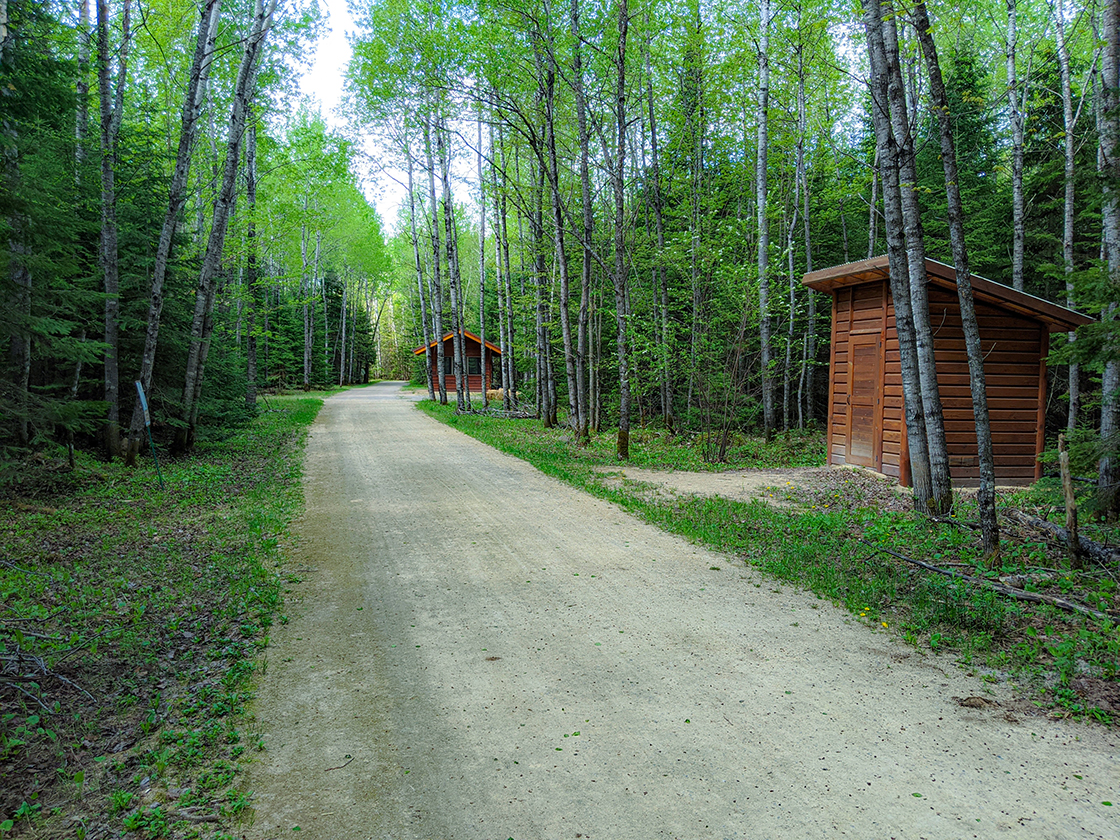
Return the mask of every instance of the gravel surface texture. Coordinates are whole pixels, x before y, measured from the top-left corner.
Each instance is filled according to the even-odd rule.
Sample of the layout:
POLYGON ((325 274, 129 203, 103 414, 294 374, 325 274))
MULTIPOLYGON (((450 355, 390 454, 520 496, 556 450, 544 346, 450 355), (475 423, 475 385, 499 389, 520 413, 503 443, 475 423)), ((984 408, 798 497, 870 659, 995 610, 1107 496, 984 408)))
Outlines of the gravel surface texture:
POLYGON ((291 838, 438 840, 653 840, 657 838, 1114 838, 1120 836, 1120 766, 1117 737, 1105 729, 1026 715, 1011 694, 963 674, 948 660, 922 654, 809 594, 766 580, 736 560, 692 546, 416 412, 393 383, 332 396, 314 427, 306 452, 307 511, 297 524, 290 571, 302 579, 289 597, 290 622, 275 632, 255 709, 267 748, 249 768, 256 819, 240 833, 248 840, 291 838))

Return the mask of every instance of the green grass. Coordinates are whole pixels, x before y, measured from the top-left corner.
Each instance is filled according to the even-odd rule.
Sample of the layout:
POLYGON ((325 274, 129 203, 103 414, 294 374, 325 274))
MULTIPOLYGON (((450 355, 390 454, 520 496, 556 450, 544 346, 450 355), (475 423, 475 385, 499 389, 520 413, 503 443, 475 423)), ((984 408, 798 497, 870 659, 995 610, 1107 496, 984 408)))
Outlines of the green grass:
POLYGON ((0 771, 0 823, 12 814, 20 836, 52 836, 74 820, 126 829, 145 837, 203 837, 206 824, 177 817, 182 807, 201 808, 226 819, 241 810, 235 784, 238 761, 247 748, 243 731, 255 660, 283 606, 278 566, 289 523, 302 507, 302 444, 322 402, 317 394, 266 399, 258 418, 222 440, 201 441, 190 457, 162 461, 163 490, 150 459, 134 469, 81 456, 74 473, 62 473, 49 461, 17 471, 0 518, 0 596, 7 608, 0 618, 0 657, 24 656, 23 671, 39 673, 33 683, 1 684, 0 771), (42 805, 31 818, 30 805, 42 805))
MULTIPOLYGON (((953 524, 939 524, 909 512, 883 510, 857 477, 834 469, 821 486, 774 488, 774 497, 788 506, 687 496, 665 499, 638 483, 605 480, 617 468, 613 435, 594 436, 589 447, 576 446, 569 431, 544 429, 539 422, 455 414, 453 409, 422 401, 418 407, 450 426, 534 465, 543 472, 607 500, 672 533, 735 557, 780 581, 798 585, 846 609, 872 629, 895 632, 912 645, 938 651, 951 651, 963 665, 993 679, 1011 679, 1025 684, 1038 705, 1109 722, 1114 717, 1095 704, 1093 692, 1076 692, 1078 680, 1090 679, 1100 687, 1114 686, 1120 669, 1120 630, 1115 622, 1089 619, 1047 606, 1028 605, 983 587, 923 571, 886 554, 883 549, 988 579, 1017 574, 1045 582, 1025 586, 1080 600, 1095 609, 1114 612, 1119 605, 1115 575, 1102 568, 1075 575, 1059 552, 1044 543, 1006 539, 1000 569, 990 569, 982 557, 978 537, 966 524, 977 518, 974 503, 959 498, 953 524)), ((655 469, 713 469, 699 458, 696 444, 662 434, 634 433, 628 466, 655 469)), ((733 466, 769 469, 822 464, 821 441, 796 436, 788 442, 741 439, 737 450, 751 455, 733 466)))

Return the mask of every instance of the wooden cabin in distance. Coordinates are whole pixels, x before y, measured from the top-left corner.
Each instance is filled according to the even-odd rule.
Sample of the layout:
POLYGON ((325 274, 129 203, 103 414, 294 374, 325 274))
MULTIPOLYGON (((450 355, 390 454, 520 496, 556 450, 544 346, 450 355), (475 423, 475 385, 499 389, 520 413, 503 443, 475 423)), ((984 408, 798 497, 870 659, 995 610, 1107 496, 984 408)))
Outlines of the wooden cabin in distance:
MULTIPOLYGON (((904 416, 900 358, 886 256, 807 273, 802 284, 832 296, 832 314, 827 435, 827 464, 866 466, 898 479, 905 487, 910 485, 910 467, 904 416)), ((972 281, 983 350, 997 484, 1029 484, 1042 476, 1037 458, 1045 446, 1046 361, 1050 332, 1066 332, 1093 321, 1088 316, 974 275, 972 281)), ((953 485, 974 487, 980 480, 969 374, 953 266, 926 259, 929 307, 953 485)))
MULTIPOLYGON (((463 329, 462 334, 466 366, 467 386, 469 393, 480 393, 492 387, 494 359, 501 357, 501 350, 489 341, 485 342, 486 353, 485 378, 482 370, 483 343, 481 338, 463 329)), ((444 345, 444 376, 445 390, 454 393, 456 388, 453 364, 454 349, 453 332, 449 332, 441 338, 444 345)), ((432 381, 438 389, 438 358, 437 341, 430 343, 431 351, 431 369, 432 381)), ((425 352, 425 346, 414 349, 414 355, 422 356, 425 352)))

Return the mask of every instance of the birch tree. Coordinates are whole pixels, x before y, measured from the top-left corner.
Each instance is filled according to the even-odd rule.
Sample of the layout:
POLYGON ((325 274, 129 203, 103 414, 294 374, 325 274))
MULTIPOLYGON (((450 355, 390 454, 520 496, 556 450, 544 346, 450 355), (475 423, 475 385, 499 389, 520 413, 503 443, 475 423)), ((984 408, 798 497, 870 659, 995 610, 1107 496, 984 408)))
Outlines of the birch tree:
POLYGON ((758 47, 758 99, 756 105, 757 137, 755 179, 755 190, 758 237, 757 254, 763 416, 765 437, 769 440, 776 425, 776 415, 771 377, 772 347, 770 304, 769 250, 768 189, 768 153, 769 149, 768 124, 770 72, 769 63, 769 38, 771 21, 770 0, 760 0, 759 9, 760 21, 758 47))
POLYGON ((999 534, 995 504, 995 475, 983 353, 974 303, 968 252, 965 241, 964 220, 951 119, 937 52, 924 0, 918 0, 914 8, 915 26, 929 76, 931 106, 937 118, 947 200, 949 228, 953 251, 957 290, 968 361, 978 451, 980 483, 977 499, 980 513, 982 542, 985 553, 993 564, 999 550, 999 534))
POLYGON ((100 119, 101 192, 101 212, 100 261, 105 295, 104 312, 104 398, 107 405, 107 423, 105 431, 105 449, 110 458, 120 453, 119 411, 120 407, 118 358, 119 348, 119 264, 115 177, 118 160, 118 142, 123 114, 129 50, 131 1, 125 0, 121 20, 121 39, 117 52, 116 88, 114 93, 111 65, 110 16, 107 0, 97 0, 97 66, 100 119))
POLYGON ((235 202, 237 177, 247 117, 255 90, 255 78, 260 55, 271 26, 278 0, 256 0, 252 19, 244 46, 235 86, 220 191, 214 204, 209 235, 196 289, 195 306, 181 402, 180 417, 181 424, 176 431, 176 447, 189 450, 193 444, 204 372, 213 326, 212 316, 218 275, 231 213, 235 202))
MULTIPOLYGON (((172 244, 186 199, 186 187, 192 160, 192 149, 198 133, 199 120, 206 97, 206 89, 215 52, 221 0, 206 0, 202 8, 181 116, 177 156, 168 191, 168 205, 161 230, 155 257, 150 288, 144 347, 137 379, 145 391, 150 391, 163 305, 163 288, 166 280, 172 244)), ((131 419, 126 463, 133 464, 139 452, 145 427, 142 407, 137 399, 131 419)))

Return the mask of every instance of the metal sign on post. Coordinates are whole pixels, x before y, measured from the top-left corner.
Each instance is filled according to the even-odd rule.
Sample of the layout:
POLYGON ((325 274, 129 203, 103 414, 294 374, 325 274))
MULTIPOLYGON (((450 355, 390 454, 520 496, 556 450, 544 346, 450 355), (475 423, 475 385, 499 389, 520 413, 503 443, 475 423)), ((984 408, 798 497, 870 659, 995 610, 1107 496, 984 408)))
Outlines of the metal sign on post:
POLYGON ((150 429, 151 423, 148 406, 144 390, 141 381, 136 381, 135 383, 143 413, 154 463, 155 463, 161 489, 165 489, 163 479, 150 429))

